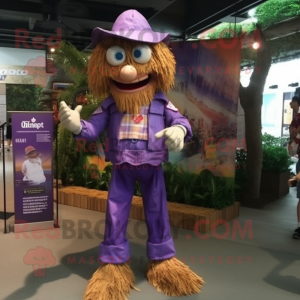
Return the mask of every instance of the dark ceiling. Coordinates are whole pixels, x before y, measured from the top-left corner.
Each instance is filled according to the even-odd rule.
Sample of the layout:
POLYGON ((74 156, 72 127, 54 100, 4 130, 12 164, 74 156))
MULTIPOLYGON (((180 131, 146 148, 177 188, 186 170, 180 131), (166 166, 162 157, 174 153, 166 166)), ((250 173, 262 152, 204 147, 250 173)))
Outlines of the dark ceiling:
POLYGON ((208 1, 190 0, 126 0, 120 1, 90 0, 86 1, 56 0, 1 0, 0 7, 0 47, 15 47, 18 40, 16 30, 27 32, 29 37, 25 41, 34 49, 32 45, 32 39, 37 36, 41 36, 47 39, 49 37, 57 34, 57 28, 61 28, 62 32, 62 39, 68 40, 80 50, 91 50, 91 33, 94 27, 101 27, 110 30, 115 20, 124 10, 131 9, 136 9, 146 17, 154 30, 170 33, 172 40, 182 40, 195 37, 200 33, 222 22, 241 22, 247 18, 247 12, 251 9, 266 1, 267 0, 212 0, 208 1))

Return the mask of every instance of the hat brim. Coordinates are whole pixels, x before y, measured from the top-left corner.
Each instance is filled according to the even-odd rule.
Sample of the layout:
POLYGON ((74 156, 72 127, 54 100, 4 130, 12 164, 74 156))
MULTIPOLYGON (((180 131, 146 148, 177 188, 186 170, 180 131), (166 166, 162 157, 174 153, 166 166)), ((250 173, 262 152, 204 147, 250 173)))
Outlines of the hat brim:
POLYGON ((35 150, 32 150, 28 152, 24 155, 26 156, 34 158, 39 156, 41 153, 39 151, 35 150))
POLYGON ((116 31, 109 31, 98 27, 93 30, 92 35, 92 44, 94 49, 103 39, 105 39, 111 37, 117 37, 129 40, 137 41, 145 43, 151 43, 155 44, 158 43, 163 42, 168 45, 169 43, 170 38, 170 34, 168 33, 155 32, 150 29, 146 29, 139 31, 140 30, 116 31))

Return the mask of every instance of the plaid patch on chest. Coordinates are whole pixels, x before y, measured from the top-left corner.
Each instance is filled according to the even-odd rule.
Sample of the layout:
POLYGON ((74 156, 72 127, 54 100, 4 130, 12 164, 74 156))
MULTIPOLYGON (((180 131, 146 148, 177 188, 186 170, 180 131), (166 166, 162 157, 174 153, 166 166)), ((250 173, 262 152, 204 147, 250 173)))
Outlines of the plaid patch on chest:
POLYGON ((148 140, 148 113, 149 107, 147 106, 141 108, 141 113, 137 115, 129 114, 125 114, 121 122, 121 124, 119 132, 119 138, 120 140, 125 139, 131 139, 148 140))

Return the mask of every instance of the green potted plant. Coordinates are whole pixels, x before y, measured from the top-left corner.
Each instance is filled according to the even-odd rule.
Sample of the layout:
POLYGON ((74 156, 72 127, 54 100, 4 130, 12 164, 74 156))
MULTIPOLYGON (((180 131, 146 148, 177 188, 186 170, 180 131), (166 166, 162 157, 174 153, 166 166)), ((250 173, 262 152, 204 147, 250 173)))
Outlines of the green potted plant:
POLYGON ((267 194, 272 195, 277 197, 281 197, 289 193, 289 188, 287 182, 290 177, 290 167, 293 163, 287 152, 285 145, 287 141, 286 142, 286 138, 277 138, 273 136, 265 133, 262 137, 263 145, 263 157, 261 179, 261 186, 260 190, 262 194, 267 194))

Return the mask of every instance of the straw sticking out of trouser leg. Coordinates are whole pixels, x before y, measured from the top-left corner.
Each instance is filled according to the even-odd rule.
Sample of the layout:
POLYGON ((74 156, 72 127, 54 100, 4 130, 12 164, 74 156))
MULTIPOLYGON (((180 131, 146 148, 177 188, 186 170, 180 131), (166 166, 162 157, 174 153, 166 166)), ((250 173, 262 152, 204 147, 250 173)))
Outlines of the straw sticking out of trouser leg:
POLYGON ((132 270, 128 264, 104 264, 95 272, 89 282, 83 298, 85 300, 127 300, 131 289, 139 290, 134 287, 135 278, 132 270))
POLYGON ((157 261, 150 261, 148 265, 147 278, 148 280, 158 291, 163 293, 168 296, 186 296, 196 294, 201 292, 201 289, 205 282, 187 266, 175 258, 165 260, 157 261))

